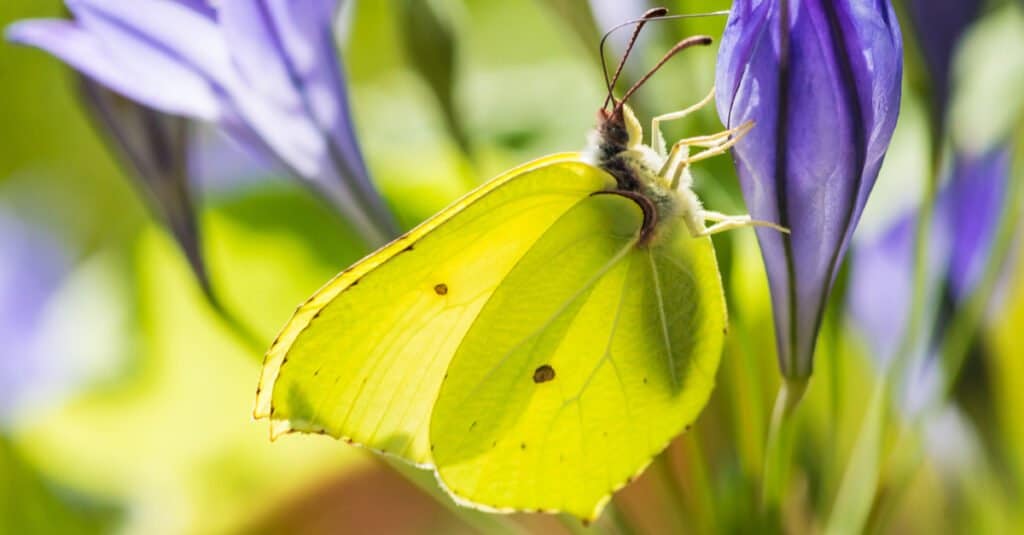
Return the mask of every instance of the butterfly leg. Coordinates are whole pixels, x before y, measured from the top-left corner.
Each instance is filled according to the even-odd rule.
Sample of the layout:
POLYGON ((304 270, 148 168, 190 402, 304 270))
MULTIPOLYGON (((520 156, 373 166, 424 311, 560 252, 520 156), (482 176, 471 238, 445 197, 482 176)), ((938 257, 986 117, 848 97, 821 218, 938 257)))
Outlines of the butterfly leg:
POLYGON ((715 91, 714 85, 708 94, 699 102, 680 111, 672 112, 656 116, 652 121, 651 131, 652 133, 652 147, 662 156, 666 156, 667 153, 663 136, 660 130, 660 123, 666 121, 681 119, 704 107, 714 99, 715 91))
POLYGON ((697 234, 699 236, 705 236, 738 228, 749 227, 764 227, 771 228, 786 234, 790 234, 790 230, 777 224, 765 221, 754 220, 748 215, 729 215, 711 211, 706 211, 702 210, 699 215, 706 221, 714 222, 712 226, 707 227, 697 234))
POLYGON ((669 178, 673 187, 677 187, 681 176, 685 173, 690 164, 699 161, 724 153, 748 132, 753 126, 753 122, 748 121, 736 127, 714 134, 683 139, 675 142, 663 167, 658 173, 669 178), (690 146, 700 147, 706 149, 692 156, 688 155, 690 146))

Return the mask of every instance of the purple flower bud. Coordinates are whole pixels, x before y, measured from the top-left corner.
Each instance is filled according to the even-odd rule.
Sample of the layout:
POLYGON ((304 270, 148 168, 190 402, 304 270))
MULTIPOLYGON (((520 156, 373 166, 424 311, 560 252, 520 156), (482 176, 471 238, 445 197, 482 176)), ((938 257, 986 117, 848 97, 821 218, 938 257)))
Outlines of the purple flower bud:
POLYGON ((753 218, 775 222, 791 229, 790 237, 770 229, 757 229, 772 294, 780 365, 784 377, 805 378, 811 374, 815 342, 828 294, 889 145, 900 105, 902 69, 902 42, 898 23, 888 0, 736 0, 722 39, 717 68, 717 97, 719 116, 729 128, 753 121, 754 129, 734 147, 734 156, 746 202, 753 218))

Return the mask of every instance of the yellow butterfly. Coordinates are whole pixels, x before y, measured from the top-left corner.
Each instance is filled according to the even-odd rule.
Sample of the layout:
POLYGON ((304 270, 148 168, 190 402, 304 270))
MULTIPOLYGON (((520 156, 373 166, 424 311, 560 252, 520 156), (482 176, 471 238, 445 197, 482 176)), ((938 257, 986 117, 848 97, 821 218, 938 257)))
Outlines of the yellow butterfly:
MULTIPOLYGON (((658 123, 682 118, 710 102, 713 92, 693 107, 653 119, 653 148, 643 144, 641 125, 625 102, 646 77, 619 99, 606 102, 586 152, 552 155, 517 167, 477 188, 419 226, 339 274, 297 309, 266 355, 254 416, 271 419, 273 436, 295 431, 327 434, 436 471, 439 481, 458 502, 485 510, 566 512, 587 520, 595 518, 612 493, 636 476, 701 410, 710 396, 726 329, 726 308, 710 233, 763 222, 706 211, 692 190, 691 164, 726 152, 751 125, 679 141, 666 151, 658 123)), ((680 42, 659 64, 688 46, 710 44, 710 37, 695 37, 680 42)))

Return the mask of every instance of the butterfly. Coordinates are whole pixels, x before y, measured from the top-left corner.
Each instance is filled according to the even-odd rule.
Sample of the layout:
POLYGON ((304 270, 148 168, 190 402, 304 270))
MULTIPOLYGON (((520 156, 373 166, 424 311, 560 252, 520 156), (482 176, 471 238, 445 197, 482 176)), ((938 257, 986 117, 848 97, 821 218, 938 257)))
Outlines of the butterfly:
MULTIPOLYGON (((490 511, 566 512, 587 521, 596 518, 611 495, 637 475, 699 414, 710 396, 727 326, 725 300, 710 234, 742 226, 771 224, 705 210, 691 188, 690 164, 726 152, 752 125, 679 141, 667 150, 660 134, 660 121, 681 119, 712 101, 713 92, 690 108, 653 119, 653 147, 644 145, 642 127, 625 101, 656 68, 619 99, 606 100, 585 152, 552 155, 521 165, 485 183, 412 230, 337 275, 297 309, 267 353, 258 390, 254 417, 270 419, 272 436, 293 432, 323 433, 435 471, 439 482, 458 503, 490 511)), ((659 65, 681 49, 712 42, 709 37, 693 37, 676 44, 659 65)))

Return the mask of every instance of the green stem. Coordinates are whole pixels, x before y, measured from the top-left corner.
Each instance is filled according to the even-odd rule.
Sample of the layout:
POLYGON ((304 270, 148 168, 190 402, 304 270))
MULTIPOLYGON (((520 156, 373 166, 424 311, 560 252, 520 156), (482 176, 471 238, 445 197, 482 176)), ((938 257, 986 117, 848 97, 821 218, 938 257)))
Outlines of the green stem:
POLYGON ((809 381, 805 379, 785 379, 780 388, 773 410, 766 446, 763 478, 762 483, 762 510, 770 517, 780 508, 782 493, 788 479, 791 460, 791 437, 795 420, 793 414, 805 392, 809 381))
POLYGON ((883 376, 877 380, 855 444, 824 531, 826 535, 841 535, 861 533, 871 514, 877 492, 882 454, 881 450, 886 426, 886 409, 889 402, 888 397, 889 389, 883 376))

